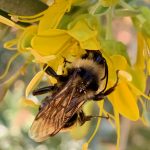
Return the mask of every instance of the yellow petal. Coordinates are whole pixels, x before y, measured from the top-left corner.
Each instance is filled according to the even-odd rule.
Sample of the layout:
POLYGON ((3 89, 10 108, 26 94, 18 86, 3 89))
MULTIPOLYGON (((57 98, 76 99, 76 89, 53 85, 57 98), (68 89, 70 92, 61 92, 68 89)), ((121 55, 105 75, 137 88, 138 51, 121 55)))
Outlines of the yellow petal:
POLYGON ((37 32, 37 26, 33 25, 28 27, 27 27, 21 35, 20 35, 17 46, 19 51, 22 51, 20 52, 28 50, 27 48, 31 47, 31 40, 33 37, 37 32))
POLYGON ((128 81, 132 81, 132 77, 131 74, 130 74, 127 72, 123 70, 119 70, 119 75, 121 76, 128 81))
MULTIPOLYGON (((118 70, 125 71, 131 73, 127 70, 130 70, 127 68, 130 68, 125 57, 120 55, 115 55, 108 57, 107 55, 105 56, 108 66, 109 70, 108 68, 109 74, 109 79, 113 80, 112 79, 115 81, 116 79, 116 70, 118 70)), ((110 83, 111 82, 108 82, 108 86, 110 83)))
POLYGON ((88 146, 89 144, 88 143, 84 143, 82 146, 82 150, 88 150, 88 146))
POLYGON ((28 85, 26 89, 25 96, 26 94, 26 98, 28 96, 30 92, 32 92, 35 87, 39 84, 42 79, 44 75, 44 71, 42 70, 43 71, 39 71, 33 78, 28 85))
POLYGON ((80 42, 80 45, 82 49, 96 50, 99 50, 100 48, 100 44, 97 39, 97 38, 94 37, 92 38, 82 42, 80 42))
POLYGON ((70 2, 67 0, 55 0, 53 4, 48 8, 45 14, 40 21, 39 26, 38 33, 40 33, 46 30, 53 29, 57 28, 58 25, 65 12, 70 8, 70 2))
POLYGON ((110 101, 114 107, 120 114, 129 119, 134 121, 139 119, 139 111, 137 103, 137 98, 132 92, 129 88, 125 81, 122 81, 117 87, 115 91, 111 94, 108 96, 110 101))
POLYGON ((37 35, 32 39, 32 43, 31 43, 34 50, 38 51, 36 52, 43 56, 54 55, 59 54, 57 53, 61 53, 59 52, 63 50, 61 49, 65 49, 63 48, 70 43, 72 38, 62 30, 57 30, 58 29, 54 30, 50 30, 53 32, 46 32, 41 36, 42 35, 37 35))
POLYGON ((48 76, 51 84, 53 84, 53 85, 57 83, 57 82, 56 78, 52 77, 53 76, 48 76))
POLYGON ((21 105, 28 107, 28 106, 32 107, 36 107, 36 108, 40 106, 40 103, 37 101, 30 99, 29 99, 22 97, 21 100, 21 105))
POLYGON ((134 64, 135 66, 136 67, 143 70, 145 68, 145 64, 144 51, 144 42, 145 44, 144 39, 141 33, 138 33, 137 36, 137 42, 138 46, 137 53, 136 63, 134 64))
POLYGON ((148 66, 147 70, 148 68, 148 73, 150 76, 150 58, 147 63, 147 68, 148 66))
POLYGON ((22 22, 33 23, 39 21, 44 14, 45 14, 47 10, 45 10, 37 14, 29 16, 19 16, 11 14, 8 15, 12 17, 10 18, 13 18, 17 20, 18 21, 22 22))
POLYGON ((17 50, 17 47, 13 47, 17 45, 18 39, 12 39, 14 40, 10 40, 4 43, 3 47, 4 45, 4 49, 5 48, 9 50, 17 50))
POLYGON ((34 49, 29 49, 31 53, 35 58, 35 61, 38 63, 48 63, 50 61, 55 59, 57 57, 55 55, 43 56, 39 55, 34 49))
POLYGON ((81 57, 81 54, 82 56, 85 52, 85 50, 80 47, 78 43, 79 42, 74 41, 73 43, 68 46, 68 49, 65 49, 61 55, 66 58, 69 62, 72 62, 76 59, 81 57))
POLYGON ((127 61, 124 56, 118 55, 115 55, 111 56, 112 63, 116 71, 117 70, 126 70, 128 65, 127 61), (119 63, 118 64, 118 62, 119 62, 119 63))

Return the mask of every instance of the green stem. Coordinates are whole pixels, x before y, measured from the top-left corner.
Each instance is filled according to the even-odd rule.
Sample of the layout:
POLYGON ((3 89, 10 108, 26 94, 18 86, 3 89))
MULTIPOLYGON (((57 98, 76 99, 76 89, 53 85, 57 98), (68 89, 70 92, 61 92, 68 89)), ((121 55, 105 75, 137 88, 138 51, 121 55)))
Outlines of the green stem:
MULTIPOLYGON (((120 4, 122 7, 132 11, 136 11, 136 9, 135 9, 127 3, 122 0, 120 0, 120 4)), ((137 15, 136 19, 137 18, 142 24, 145 20, 142 16, 143 15, 137 15)))
POLYGON ((97 9, 100 5, 99 1, 93 6, 92 6, 89 12, 90 14, 94 15, 94 13, 95 13, 97 9))
POLYGON ((120 5, 125 8, 130 10, 134 10, 135 9, 122 0, 120 0, 120 5))
POLYGON ((107 20, 106 33, 106 40, 108 40, 112 39, 112 6, 108 11, 106 15, 107 20))
POLYGON ((20 75, 22 71, 22 70, 26 69, 26 68, 28 65, 28 63, 25 63, 18 71, 7 80, 1 84, 0 85, 0 92, 1 90, 0 99, 0 103, 2 101, 6 94, 8 89, 9 89, 9 88, 20 75))

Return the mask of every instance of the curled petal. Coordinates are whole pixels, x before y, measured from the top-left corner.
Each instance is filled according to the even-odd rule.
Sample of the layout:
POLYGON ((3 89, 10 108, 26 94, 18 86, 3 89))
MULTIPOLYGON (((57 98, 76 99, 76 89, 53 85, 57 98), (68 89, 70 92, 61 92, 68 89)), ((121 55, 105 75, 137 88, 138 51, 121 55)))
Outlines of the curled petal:
POLYGON ((28 99, 23 97, 21 99, 21 103, 23 106, 27 106, 28 108, 28 106, 33 107, 39 107, 40 105, 40 103, 39 102, 32 99, 28 99))
POLYGON ((34 25, 32 26, 27 27, 24 31, 20 36, 18 40, 17 47, 18 47, 18 51, 22 52, 27 51, 30 46, 31 48, 31 41, 34 36, 37 32, 37 26, 34 25))
POLYGON ((70 3, 71 5, 70 1, 66 0, 55 0, 55 1, 47 10, 45 14, 41 19, 39 25, 38 33, 40 33, 46 30, 53 29, 55 29, 58 25, 64 14, 69 8, 70 10, 70 3), (55 18, 54 16, 55 13, 55 18))
POLYGON ((0 80, 4 78, 7 74, 10 67, 12 63, 20 54, 21 53, 17 53, 13 55, 8 62, 5 70, 3 74, 1 75, 0 76, 0 80))
POLYGON ((12 21, 0 15, 0 22, 9 26, 12 27, 19 29, 25 29, 25 28, 16 24, 12 21))
POLYGON ((17 47, 13 47, 17 45, 18 39, 15 39, 5 42, 3 46, 5 46, 3 47, 9 50, 17 50, 17 47))

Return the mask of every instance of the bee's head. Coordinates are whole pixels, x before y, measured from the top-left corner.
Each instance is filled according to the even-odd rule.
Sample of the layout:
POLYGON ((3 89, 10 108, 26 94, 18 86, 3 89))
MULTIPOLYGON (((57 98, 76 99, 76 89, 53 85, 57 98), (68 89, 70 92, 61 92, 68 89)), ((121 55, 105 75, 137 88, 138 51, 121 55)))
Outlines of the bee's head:
POLYGON ((98 77, 93 71, 90 67, 89 69, 82 67, 78 68, 77 69, 77 73, 79 78, 78 82, 79 92, 83 93, 82 92, 90 90, 91 91, 97 91, 99 87, 98 81, 98 77))
POLYGON ((80 78, 79 82, 78 84, 82 92, 82 89, 87 91, 88 90, 93 91, 97 91, 100 87, 101 89, 102 84, 101 84, 104 79, 106 79, 106 84, 104 88, 105 89, 107 85, 108 77, 108 70, 107 63, 105 59, 102 55, 100 51, 91 50, 87 50, 87 53, 80 58, 82 59, 76 60, 73 64, 73 68, 79 73, 77 73, 80 78))
POLYGON ((80 58, 85 59, 87 59, 92 60, 96 63, 102 66, 106 66, 106 61, 104 57, 103 57, 101 52, 98 50, 86 50, 86 54, 85 54, 80 58))

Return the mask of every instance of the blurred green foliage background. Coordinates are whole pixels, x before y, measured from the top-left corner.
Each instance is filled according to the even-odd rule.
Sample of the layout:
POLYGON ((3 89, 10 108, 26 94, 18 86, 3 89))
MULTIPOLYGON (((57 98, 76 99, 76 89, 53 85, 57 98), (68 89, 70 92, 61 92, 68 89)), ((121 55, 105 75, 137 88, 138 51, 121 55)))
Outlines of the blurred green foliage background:
MULTIPOLYGON (((80 140, 76 140, 67 133, 60 133, 54 137, 50 138, 46 141, 42 143, 37 143, 32 140, 28 135, 28 131, 34 118, 35 113, 37 110, 32 108, 24 107, 21 103, 21 98, 24 94, 25 88, 34 75, 35 73, 32 64, 31 64, 26 71, 27 72, 25 76, 23 75, 18 78, 14 82, 11 87, 7 92, 0 104, 0 150, 81 150, 82 144, 86 141, 93 131, 96 124, 96 120, 92 120, 91 128, 87 136, 80 140)), ((150 150, 150 128, 142 125, 140 121, 135 123, 129 121, 122 117, 122 122, 123 122, 121 126, 122 130, 122 139, 121 146, 125 148, 120 150, 150 150)), ((94 150, 115 150, 116 133, 114 128, 109 124, 107 120, 103 120, 100 130, 96 135, 89 148, 89 149, 94 150)), ((134 30, 129 23, 127 18, 125 19, 121 19, 115 20, 113 24, 114 28, 114 33, 117 38, 122 40, 130 49, 134 49, 135 45, 134 44, 135 40, 134 30), (127 39, 124 39, 124 32, 122 32, 126 30, 128 34, 127 39), (116 28, 118 23, 120 24, 121 28, 116 28)), ((2 74, 6 66, 9 59, 15 53, 12 51, 8 51, 3 48, 3 43, 8 40, 15 36, 15 30, 12 29, 0 23, 0 74, 2 74)), ((41 1, 37 1, 41 4, 37 4, 33 10, 27 9, 31 4, 29 3, 36 3, 36 0, 26 1, 29 6, 24 5, 19 7, 22 8, 17 11, 14 8, 10 10, 10 1, 0 0, 0 14, 6 14, 12 12, 17 14, 24 15, 23 13, 34 14, 48 7, 41 1)), ((2 83, 13 75, 20 67, 24 61, 24 57, 18 57, 11 65, 9 72, 5 80, 0 80, 0 91, 1 97, 5 87, 1 88, 2 83)), ((140 5, 150 5, 149 0, 137 0, 136 3, 140 5)), ((134 55, 134 51, 130 55, 132 58, 134 55)), ((134 0, 131 1, 134 3, 134 0)))

